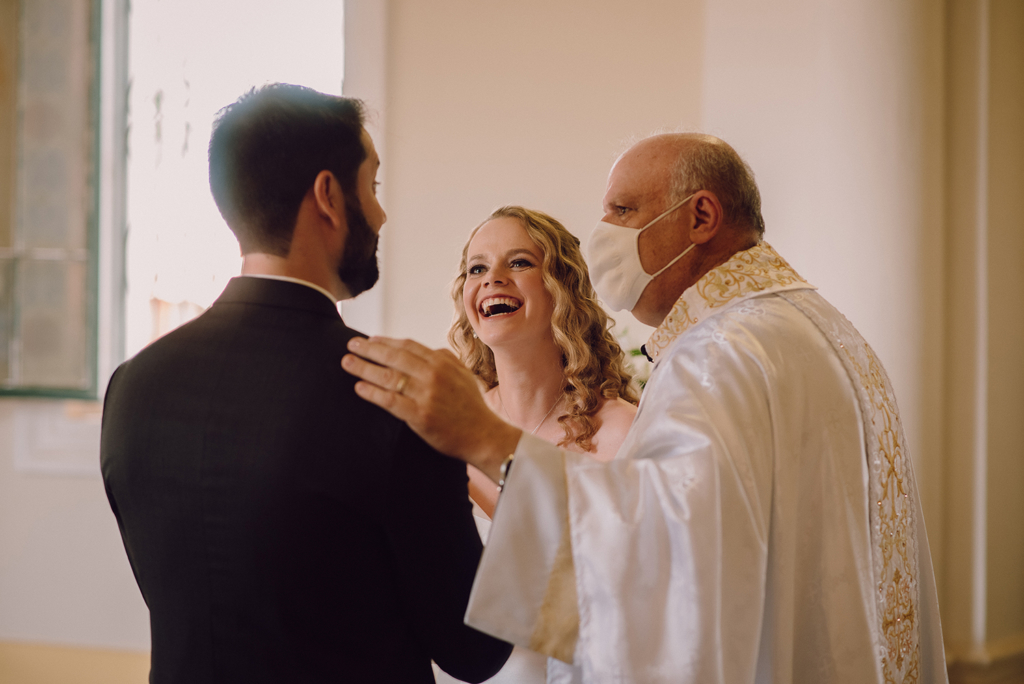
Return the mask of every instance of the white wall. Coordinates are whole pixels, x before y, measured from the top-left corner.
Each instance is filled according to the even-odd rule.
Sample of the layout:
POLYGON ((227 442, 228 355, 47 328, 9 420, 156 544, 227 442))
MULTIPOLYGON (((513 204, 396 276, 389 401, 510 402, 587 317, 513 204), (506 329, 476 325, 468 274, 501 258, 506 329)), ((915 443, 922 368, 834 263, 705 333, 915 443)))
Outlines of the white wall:
POLYGON ((141 650, 149 649, 148 615, 134 579, 98 473, 98 414, 80 410, 81 403, 8 399, 0 401, 0 641, 22 641, 141 650), (67 421, 48 420, 70 411, 67 421), (73 427, 62 436, 61 425, 73 427))
MULTIPOLYGON (((37 642, 138 650, 149 649, 148 613, 135 583, 99 474, 99 406, 88 402, 2 398, 0 402, 0 641, 37 642)), ((100 368, 101 392, 121 346, 111 331, 119 329, 119 307, 113 306, 111 293, 118 289, 121 271, 116 265, 122 244, 118 230, 106 230, 101 248, 100 368)), ((104 44, 102 158, 103 178, 118 177, 120 164, 116 160, 117 141, 111 111, 121 109, 123 101, 112 87, 116 59, 110 57, 124 45, 104 44)), ((121 227, 122 216, 117 211, 116 188, 104 185, 100 201, 101 222, 121 227)), ((103 31, 109 35, 119 34, 124 24, 116 13, 123 0, 103 2, 103 31)), ((0 192, 6 181, 0 173, 0 192)))
POLYGON ((892 380, 917 473, 934 553, 942 555, 941 496, 942 485, 941 398, 943 256, 942 7, 930 2, 782 0, 768 4, 754 0, 717 0, 708 3, 704 72, 703 127, 733 144, 754 168, 762 194, 767 240, 855 324, 879 355, 892 380))
MULTIPOLYGON (((467 232, 500 203, 519 203, 553 213, 584 241, 597 220, 608 169, 628 138, 677 125, 717 134, 735 146, 753 166, 762 190, 768 240, 855 323, 873 345, 892 377, 918 473, 933 545, 942 553, 941 498, 942 224, 942 10, 933 2, 782 0, 768 4, 754 0, 622 3, 519 2, 493 3, 458 0, 431 3, 391 1, 386 141, 387 226, 384 330, 440 347, 452 316, 448 290, 467 232)), ((637 345, 649 330, 624 314, 618 318, 637 345)))
POLYGON ((946 647, 967 664, 1015 656, 1018 670, 1024 660, 1024 464, 1024 428, 1024 363, 1020 354, 1024 327, 1024 279, 1020 265, 1024 254, 1024 225, 1021 189, 1024 183, 1024 7, 1018 0, 955 0, 950 6, 949 77, 948 128, 948 237, 947 416, 948 486, 946 490, 947 542, 943 564, 947 572, 946 647))
POLYGON ((426 3, 415 0, 391 1, 385 174, 387 222, 385 330, 392 335, 413 337, 433 346, 442 346, 454 311, 447 293, 469 231, 500 204, 521 204, 551 213, 584 240, 599 219, 608 170, 630 135, 645 134, 661 126, 698 126, 701 112, 702 2, 661 0, 630 4, 607 0, 583 3, 530 0, 507 3, 448 0, 426 3))
POLYGON ((994 0, 989 7, 990 93, 987 127, 990 137, 988 148, 988 262, 987 285, 989 314, 988 347, 988 471, 986 487, 988 495, 987 525, 988 529, 987 568, 986 638, 993 641, 1015 643, 1024 651, 1024 451, 1024 356, 1021 351, 1024 344, 1024 242, 1024 3, 1012 0, 994 0))

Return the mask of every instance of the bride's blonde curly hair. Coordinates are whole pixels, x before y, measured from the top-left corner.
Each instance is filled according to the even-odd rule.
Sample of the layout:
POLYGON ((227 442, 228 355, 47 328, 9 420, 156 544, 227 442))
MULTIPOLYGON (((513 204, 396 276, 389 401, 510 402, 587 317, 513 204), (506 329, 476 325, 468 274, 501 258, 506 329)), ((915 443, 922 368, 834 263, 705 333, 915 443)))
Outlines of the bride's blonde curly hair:
POLYGON ((454 281, 451 292, 456 314, 447 338, 458 356, 490 389, 498 385, 493 352, 475 336, 463 305, 463 291, 467 276, 467 255, 470 242, 484 224, 498 218, 517 218, 528 234, 543 252, 542 277, 545 288, 553 300, 552 330, 555 343, 561 351, 566 383, 563 397, 570 410, 558 419, 565 433, 559 447, 574 443, 585 452, 593 451, 592 439, 598 428, 593 419, 603 399, 621 398, 633 404, 638 403, 638 389, 626 367, 623 351, 610 332, 612 322, 597 301, 580 248, 580 241, 559 222, 547 214, 517 206, 505 206, 496 210, 472 231, 464 247, 458 274, 454 281))

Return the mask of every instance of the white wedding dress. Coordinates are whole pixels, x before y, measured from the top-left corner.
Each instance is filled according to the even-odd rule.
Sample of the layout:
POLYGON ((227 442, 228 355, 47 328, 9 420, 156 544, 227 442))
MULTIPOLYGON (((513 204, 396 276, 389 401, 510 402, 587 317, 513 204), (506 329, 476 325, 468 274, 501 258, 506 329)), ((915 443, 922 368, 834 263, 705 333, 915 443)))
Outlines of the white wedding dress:
MULTIPOLYGON (((548 680, 547 675, 547 656, 519 647, 515 647, 507 662, 495 676, 487 680, 485 684, 546 684, 548 680)), ((474 502, 473 507, 474 518, 482 541, 486 543, 491 524, 491 520, 486 515, 474 502)), ((433 664, 435 679, 438 684, 463 684, 461 680, 456 679, 433 664)))

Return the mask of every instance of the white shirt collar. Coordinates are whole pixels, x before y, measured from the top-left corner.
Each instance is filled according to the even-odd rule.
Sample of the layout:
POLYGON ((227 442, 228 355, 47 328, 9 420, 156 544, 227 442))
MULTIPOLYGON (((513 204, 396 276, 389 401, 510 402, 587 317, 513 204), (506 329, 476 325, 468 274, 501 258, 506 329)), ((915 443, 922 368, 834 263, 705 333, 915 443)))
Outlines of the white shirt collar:
POLYGON ((337 306, 338 302, 337 298, 330 292, 326 289, 318 285, 308 281, 292 277, 276 275, 249 273, 251 274, 242 274, 241 277, 248 277, 268 279, 294 283, 306 286, 314 289, 320 292, 330 300, 333 306, 337 306))

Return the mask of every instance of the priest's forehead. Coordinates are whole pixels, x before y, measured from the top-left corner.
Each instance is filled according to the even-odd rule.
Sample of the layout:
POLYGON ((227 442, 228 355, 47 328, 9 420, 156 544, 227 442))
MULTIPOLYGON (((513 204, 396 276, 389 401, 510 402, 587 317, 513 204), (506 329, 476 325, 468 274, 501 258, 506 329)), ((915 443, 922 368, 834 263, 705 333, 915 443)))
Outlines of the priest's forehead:
POLYGON ((667 140, 658 136, 641 141, 621 155, 610 172, 605 200, 605 209, 618 205, 634 207, 640 205, 666 199, 671 186, 671 175, 681 152, 679 141, 667 140))

